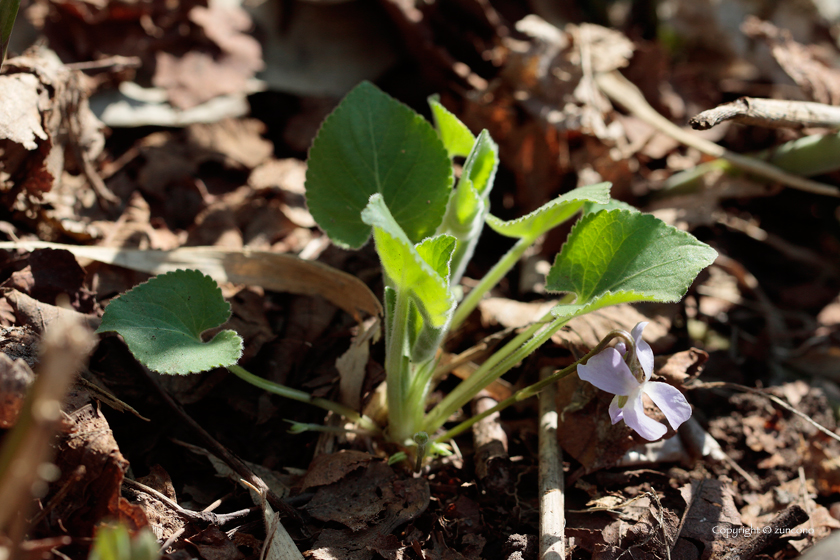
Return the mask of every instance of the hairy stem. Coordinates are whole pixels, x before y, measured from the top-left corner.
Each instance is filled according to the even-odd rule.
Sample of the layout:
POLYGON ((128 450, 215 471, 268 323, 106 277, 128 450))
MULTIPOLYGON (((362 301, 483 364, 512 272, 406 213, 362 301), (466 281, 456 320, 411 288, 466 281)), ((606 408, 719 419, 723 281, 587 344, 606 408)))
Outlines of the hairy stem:
POLYGON ((630 349, 633 344, 633 338, 625 331, 616 331, 609 332, 598 345, 585 355, 570 365, 545 378, 538 382, 520 390, 491 408, 459 424, 433 440, 435 442, 445 442, 460 434, 479 421, 494 413, 502 410, 515 403, 531 397, 539 393, 542 389, 576 371, 577 366, 587 361, 593 356, 600 352, 615 338, 623 338, 630 349))
POLYGON ((226 367, 229 371, 245 381, 266 391, 297 401, 311 404, 343 416, 366 430, 379 433, 380 429, 374 421, 350 408, 330 400, 318 397, 314 397, 308 393, 266 380, 249 372, 240 366, 235 364, 226 367))
POLYGON ((385 367, 387 388, 387 400, 390 438, 394 441, 399 441, 412 436, 415 431, 415 424, 412 412, 407 401, 410 394, 411 384, 411 365, 405 351, 410 300, 405 290, 396 290, 392 317, 385 317, 391 327, 387 331, 385 367))

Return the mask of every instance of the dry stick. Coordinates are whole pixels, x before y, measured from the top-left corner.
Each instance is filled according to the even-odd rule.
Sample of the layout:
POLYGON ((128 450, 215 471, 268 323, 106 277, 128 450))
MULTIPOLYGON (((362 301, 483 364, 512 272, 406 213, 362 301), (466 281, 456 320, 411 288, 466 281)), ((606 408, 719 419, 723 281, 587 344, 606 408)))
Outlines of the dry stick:
MULTIPOLYGON (((557 440, 558 416, 556 408, 556 384, 552 383, 544 388, 539 395, 540 416, 539 423, 539 475, 540 521, 539 556, 540 560, 561 560, 565 559, 564 531, 565 527, 562 458, 562 453, 557 440)), ((550 375, 550 370, 546 369, 543 376, 550 375)))
MULTIPOLYGON (((493 493, 506 491, 509 486, 510 476, 509 468, 508 443, 507 436, 500 422, 500 413, 497 411, 474 424, 472 428, 473 441, 475 452, 475 470, 477 478, 483 485, 485 491, 493 493)), ((481 391, 473 400, 472 406, 474 415, 478 415, 497 405, 498 401, 485 391, 481 391)))
POLYGON ((790 530, 808 520, 808 515, 800 506, 793 504, 781 512, 775 517, 753 537, 730 551, 722 560, 751 560, 769 545, 782 536, 788 534, 790 530))
POLYGON ((723 159, 743 170, 806 192, 836 197, 840 196, 840 190, 834 187, 782 171, 777 167, 762 161, 735 153, 682 129, 659 114, 648 104, 640 90, 617 71, 596 75, 596 82, 603 92, 635 116, 685 145, 692 147, 710 156, 723 159))
POLYGON ((217 441, 207 432, 191 417, 184 411, 180 404, 176 401, 163 389, 159 383, 144 367, 143 370, 145 376, 164 400, 196 433, 213 452, 246 481, 259 490, 264 492, 267 500, 273 509, 285 517, 290 517, 300 521, 300 516, 296 510, 287 504, 269 488, 263 480, 259 477, 238 458, 217 441))
POLYGON ((820 103, 745 97, 723 104, 709 110, 703 111, 688 121, 694 130, 706 130, 728 120, 743 124, 771 128, 790 128, 799 129, 807 127, 826 127, 833 128, 840 127, 840 107, 833 106, 820 103))
POLYGON ((67 111, 68 116, 65 123, 68 133, 72 150, 77 161, 81 165, 82 171, 98 198, 100 205, 118 205, 121 201, 107 186, 95 168, 88 155, 82 147, 82 134, 78 117, 80 108, 82 104, 81 93, 81 87, 78 76, 71 81, 70 96, 71 100, 68 104, 67 111))
POLYGON ((191 522, 199 522, 218 527, 243 518, 261 509, 256 506, 237 511, 224 514, 217 514, 210 511, 194 511, 185 509, 165 495, 151 487, 130 479, 124 479, 123 483, 134 493, 146 493, 176 512, 177 514, 191 522))
POLYGON ((760 483, 745 470, 733 459, 724 452, 720 445, 700 424, 693 415, 679 427, 678 432, 680 437, 692 455, 699 457, 709 457, 713 460, 724 463, 743 477, 752 488, 756 490, 760 488, 760 483))
POLYGON ((97 60, 64 64, 69 69, 84 71, 87 70, 93 70, 108 69, 112 71, 116 71, 129 68, 139 68, 142 64, 141 58, 137 56, 127 56, 116 55, 97 60))
POLYGON ((695 382, 685 387, 690 389, 699 388, 728 388, 760 395, 766 397, 774 403, 788 411, 798 416, 815 427, 819 430, 835 440, 840 441, 840 436, 815 421, 807 415, 777 397, 762 390, 728 382, 695 382))

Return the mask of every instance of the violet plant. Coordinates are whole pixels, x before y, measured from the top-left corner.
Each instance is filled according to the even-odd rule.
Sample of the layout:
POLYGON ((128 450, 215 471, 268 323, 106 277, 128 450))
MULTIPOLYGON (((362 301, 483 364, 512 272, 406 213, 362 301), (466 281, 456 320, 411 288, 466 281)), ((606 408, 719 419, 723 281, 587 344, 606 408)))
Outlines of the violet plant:
MULTIPOLYGON (((517 220, 503 221, 491 215, 489 197, 499 163, 498 148, 486 130, 476 136, 433 97, 429 102, 435 125, 366 81, 350 92, 323 124, 309 153, 305 195, 312 216, 338 247, 358 250, 372 237, 383 268, 387 425, 382 426, 348 407, 273 383, 238 366, 242 340, 230 330, 205 343, 200 333, 221 323, 230 311, 217 306, 211 319, 193 320, 193 314, 208 315, 210 295, 195 297, 199 285, 213 282, 194 271, 170 273, 132 290, 108 305, 99 332, 115 331, 123 335, 134 355, 154 370, 175 373, 201 371, 197 366, 156 362, 181 359, 185 352, 177 345, 187 341, 190 355, 212 346, 212 359, 205 354, 200 368, 225 367, 238 376, 269 391, 340 413, 366 431, 378 431, 420 461, 425 453, 444 452, 442 444, 482 417, 531 395, 581 366, 581 377, 617 395, 612 420, 622 419, 646 437, 655 436, 665 426, 645 417, 640 406, 643 393, 652 397, 675 428, 691 410, 662 384, 649 382, 653 355, 641 339, 642 324, 631 333, 613 332, 578 362, 521 391, 488 412, 442 431, 448 420, 486 386, 510 370, 574 318, 610 305, 643 301, 674 302, 681 299, 698 273, 715 259, 717 252, 687 233, 610 199, 608 182, 574 189, 517 220), (450 331, 460 325, 476 307, 479 301, 510 271, 524 252, 549 230, 582 212, 546 277, 546 290, 566 294, 553 309, 507 342, 429 411, 427 407, 429 394, 446 369, 439 364, 440 350, 450 331), (463 298, 459 284, 485 224, 501 235, 515 239, 513 246, 463 298), (179 307, 160 324, 162 289, 147 290, 159 280, 179 307), (466 158, 455 186, 453 158, 466 158), (179 288, 180 274, 192 274, 188 288, 179 288), (184 333, 176 340, 166 340, 175 330, 184 333), (614 349, 607 346, 616 336, 622 340, 614 349), (205 307, 193 309, 198 299, 205 307), (136 302, 146 305, 140 314, 136 302)), ((214 298, 227 306, 216 286, 214 298)))

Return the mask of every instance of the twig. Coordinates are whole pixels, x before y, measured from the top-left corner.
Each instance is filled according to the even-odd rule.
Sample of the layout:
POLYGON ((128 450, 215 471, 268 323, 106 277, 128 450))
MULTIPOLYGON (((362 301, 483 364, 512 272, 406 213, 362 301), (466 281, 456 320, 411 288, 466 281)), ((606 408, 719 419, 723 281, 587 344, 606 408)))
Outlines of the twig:
POLYGON ((185 509, 168 497, 155 489, 133 480, 129 479, 124 479, 122 483, 135 493, 145 493, 150 495, 176 512, 182 517, 192 522, 200 522, 219 527, 231 522, 244 518, 256 511, 260 511, 260 508, 256 506, 224 514, 217 514, 211 511, 194 511, 185 509))
POLYGON ((655 490, 650 493, 656 505, 656 518, 659 523, 663 538, 663 543, 665 547, 666 555, 667 560, 671 560, 671 550, 672 544, 676 544, 676 540, 672 543, 669 541, 664 520, 664 509, 655 490))
POLYGON ((722 560, 751 560, 769 545, 782 536, 788 534, 790 530, 808 520, 809 516, 800 506, 793 504, 781 512, 775 517, 753 537, 730 551, 722 560))
POLYGON ((138 68, 143 64, 139 56, 127 56, 116 55, 97 60, 65 64, 65 66, 71 69, 83 71, 88 70, 93 70, 108 69, 116 71, 128 68, 138 68))
POLYGON ((78 76, 74 77, 68 90, 70 94, 70 101, 67 108, 66 126, 74 156, 81 167, 82 172, 97 196, 100 204, 104 209, 108 205, 118 205, 121 201, 107 186, 97 171, 83 147, 81 125, 79 121, 79 109, 82 103, 81 93, 82 89, 78 81, 78 76))
POLYGON ((840 127, 840 107, 811 102, 742 97, 735 101, 723 104, 700 113, 689 120, 691 127, 696 130, 706 130, 728 120, 743 124, 771 128, 790 128, 799 129, 807 127, 840 127))
POLYGON ((840 441, 840 436, 815 421, 807 415, 801 412, 777 397, 762 390, 727 382, 695 382, 685 386, 689 389, 700 388, 728 388, 764 396, 777 405, 798 416, 822 432, 835 440, 840 441))
POLYGON ((751 157, 740 155, 682 129, 658 113, 648 104, 640 90, 617 71, 596 75, 597 85, 615 102, 621 105, 638 118, 686 145, 694 148, 710 156, 723 159, 743 170, 806 192, 836 197, 840 196, 840 189, 785 172, 775 166, 751 157))
MULTIPOLYGON (((539 432, 539 472, 540 518, 539 557, 542 560, 565 560, 564 531, 565 527, 562 458, 562 452, 557 441, 558 417, 556 406, 556 384, 552 383, 543 389, 539 397, 540 409, 539 432)), ((543 377, 550 375, 550 370, 545 370, 543 377)))
POLYGON ((743 477, 752 488, 758 490, 761 484, 734 460, 725 453, 718 442, 701 426, 694 416, 684 423, 678 428, 678 433, 684 444, 688 447, 691 454, 697 457, 709 457, 713 460, 724 463, 743 477))

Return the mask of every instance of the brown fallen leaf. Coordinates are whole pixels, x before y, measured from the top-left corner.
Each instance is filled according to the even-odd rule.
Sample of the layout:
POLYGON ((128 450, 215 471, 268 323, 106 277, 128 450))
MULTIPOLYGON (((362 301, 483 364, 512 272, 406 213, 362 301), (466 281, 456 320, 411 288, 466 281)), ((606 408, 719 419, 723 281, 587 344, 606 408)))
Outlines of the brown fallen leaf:
POLYGON ((734 504, 732 489, 721 481, 714 479, 703 479, 684 486, 679 491, 688 506, 679 527, 678 539, 674 546, 674 552, 679 551, 683 558, 705 560, 722 557, 729 549, 744 540, 743 534, 732 532, 743 528, 742 518, 734 504), (702 555, 698 557, 695 542, 703 543, 702 555))
POLYGON ((98 316, 83 314, 73 310, 44 303, 16 290, 7 289, 0 292, 5 300, 11 305, 19 325, 26 326, 37 332, 43 333, 50 324, 62 318, 70 318, 79 321, 93 329, 97 328, 101 320, 98 316))
MULTIPOLYGON (((67 170, 81 171, 98 195, 111 203, 116 200, 96 173, 91 162, 100 154, 104 146, 104 138, 101 131, 102 125, 89 109, 83 74, 65 67, 53 51, 41 47, 4 62, 4 74, 0 78, 0 95, 5 101, 0 112, 0 152, 4 153, 0 165, 4 178, 0 185, 6 208, 40 208, 43 196, 62 182, 62 175, 67 170)), ((49 207, 43 210, 49 215, 49 207)))
POLYGON ((218 282, 227 282, 257 286, 276 291, 310 295, 320 295, 361 321, 360 311, 372 316, 383 313, 380 302, 367 286, 358 278, 318 262, 304 260, 291 255, 269 252, 244 250, 238 251, 222 250, 210 247, 187 247, 169 251, 147 251, 102 247, 87 247, 35 242, 0 243, 0 249, 31 249, 48 247, 65 249, 77 256, 117 265, 134 270, 157 274, 187 268, 200 270, 218 282))
POLYGON ((234 163, 230 167, 241 166, 248 169, 253 169, 266 161, 272 155, 274 148, 273 143, 261 136, 267 131, 264 123, 256 119, 234 119, 228 118, 216 123, 191 125, 185 130, 187 142, 216 153, 234 163))
POLYGON ((170 101, 174 106, 184 109, 193 107, 221 95, 247 92, 248 80, 263 68, 262 52, 259 42, 245 32, 252 26, 251 18, 243 8, 234 5, 224 6, 213 4, 209 7, 197 6, 190 11, 189 19, 201 28, 206 36, 221 53, 214 54, 211 48, 191 50, 180 56, 161 51, 157 53, 157 61, 153 84, 168 91, 170 101))
POLYGON ((62 296, 77 311, 88 313, 94 310, 94 298, 92 293, 84 287, 85 273, 72 254, 66 251, 50 249, 42 249, 23 255, 15 260, 14 266, 19 269, 11 274, 8 279, 0 284, 0 288, 15 289, 47 304, 56 305, 58 296, 62 296))
POLYGON ((391 533, 396 527, 409 521, 420 515, 428 507, 430 496, 428 481, 423 478, 400 478, 387 464, 373 460, 364 470, 351 473, 338 482, 320 488, 306 507, 307 511, 316 519, 341 523, 349 528, 340 530, 325 527, 305 557, 321 560, 339 558, 346 560, 369 560, 375 551, 382 551, 390 556, 401 547, 398 540, 391 533))
POLYGON ((0 352, 0 428, 7 429, 14 425, 23 406, 24 399, 29 388, 34 381, 34 374, 26 362, 20 359, 13 360, 4 353, 0 352))
POLYGON ((744 496, 746 504, 741 510, 741 516, 746 526, 763 528, 782 510, 793 504, 801 506, 808 514, 810 519, 792 529, 789 534, 790 537, 802 537, 790 539, 790 544, 800 552, 814 542, 825 538, 833 531, 840 529, 840 521, 832 517, 824 506, 813 500, 816 495, 814 481, 799 477, 795 477, 773 488, 763 494, 749 494, 744 496))
POLYGON ((763 39, 769 47, 774 58, 795 83, 801 87, 803 91, 815 101, 831 105, 840 105, 840 70, 825 62, 824 58, 816 45, 807 46, 795 41, 789 30, 779 28, 767 21, 763 21, 754 16, 748 16, 741 27, 745 35, 753 39, 763 39))
POLYGON ((342 450, 336 453, 318 455, 312 460, 306 475, 301 483, 301 491, 312 487, 328 485, 338 481, 351 472, 368 464, 374 457, 368 453, 352 450, 342 450))
POLYGON ((53 527, 61 526, 63 531, 77 537, 91 536, 98 523, 107 520, 119 520, 135 530, 149 525, 141 508, 130 503, 120 495, 120 487, 130 464, 122 455, 106 419, 89 401, 89 394, 82 392, 72 392, 67 404, 67 424, 59 440, 56 463, 63 475, 52 485, 52 495, 60 489, 64 491, 60 500, 46 518, 46 522, 53 527), (71 476, 79 466, 84 466, 84 475, 75 481, 71 476))

